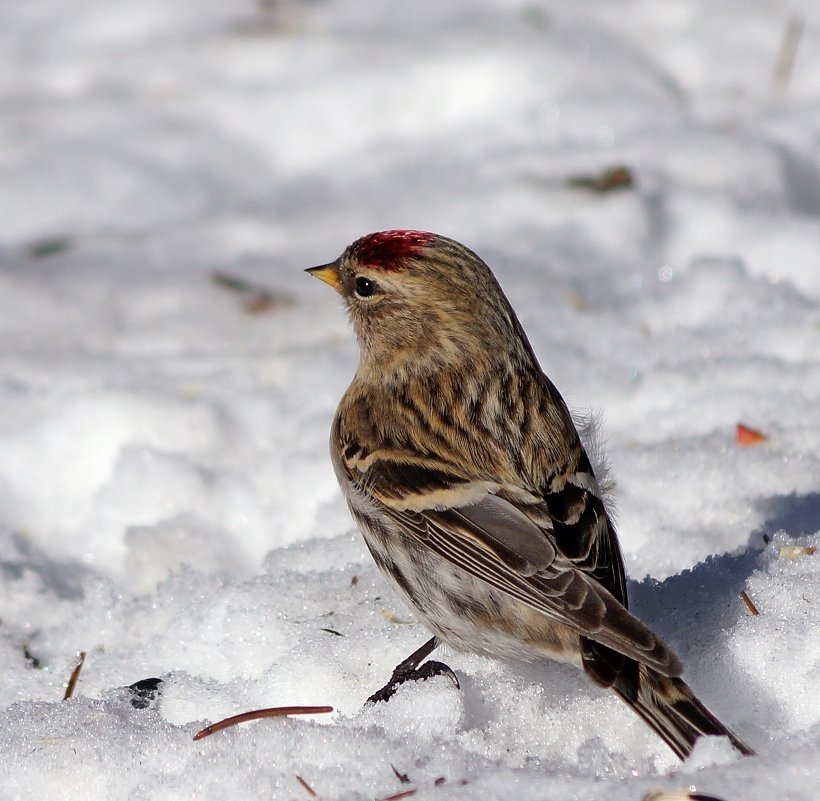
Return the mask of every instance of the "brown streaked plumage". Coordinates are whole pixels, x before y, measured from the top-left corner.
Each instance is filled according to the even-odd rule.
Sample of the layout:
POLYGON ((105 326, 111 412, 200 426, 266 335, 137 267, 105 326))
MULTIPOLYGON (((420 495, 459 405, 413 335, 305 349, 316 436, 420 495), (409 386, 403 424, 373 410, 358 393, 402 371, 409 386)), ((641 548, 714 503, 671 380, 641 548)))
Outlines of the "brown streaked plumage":
POLYGON ((377 698, 383 698, 442 641, 458 649, 505 657, 550 658, 578 665, 599 685, 613 689, 684 759, 700 735, 725 735, 745 755, 753 752, 702 705, 681 678, 682 663, 666 644, 627 610, 625 574, 616 534, 595 474, 562 397, 540 369, 523 329, 490 270, 478 256, 454 240, 418 231, 388 231, 366 236, 351 245, 335 262, 310 270, 343 295, 360 345, 360 365, 338 408, 331 431, 331 454, 337 478, 377 565, 433 632, 434 638, 403 663, 377 698))

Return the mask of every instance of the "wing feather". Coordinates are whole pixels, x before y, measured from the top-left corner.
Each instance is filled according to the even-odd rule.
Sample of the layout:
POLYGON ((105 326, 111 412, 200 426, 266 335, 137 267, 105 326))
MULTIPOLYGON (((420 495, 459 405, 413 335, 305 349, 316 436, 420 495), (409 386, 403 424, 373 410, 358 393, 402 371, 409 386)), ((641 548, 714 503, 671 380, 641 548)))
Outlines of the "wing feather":
POLYGON ((398 510, 385 506, 384 511, 403 531, 452 564, 510 596, 584 636, 654 668, 664 675, 675 676, 680 674, 681 666, 675 654, 639 620, 629 613, 607 589, 582 571, 557 558, 534 574, 527 575, 517 570, 515 564, 498 556, 495 541, 488 541, 483 531, 475 526, 456 509, 416 511, 398 510))

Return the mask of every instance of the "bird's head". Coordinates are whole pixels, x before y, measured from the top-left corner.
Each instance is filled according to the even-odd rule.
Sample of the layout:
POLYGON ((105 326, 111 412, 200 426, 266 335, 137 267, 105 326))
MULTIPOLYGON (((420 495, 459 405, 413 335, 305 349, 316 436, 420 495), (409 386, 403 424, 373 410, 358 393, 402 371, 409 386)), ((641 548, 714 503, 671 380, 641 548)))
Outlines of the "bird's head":
POLYGON ((306 271, 335 288, 345 300, 361 349, 362 367, 382 370, 394 368, 416 372, 478 359, 486 362, 502 348, 509 349, 509 342, 518 343, 523 335, 508 302, 487 265, 473 252, 456 241, 432 233, 393 229, 368 235, 351 244, 336 261, 306 271))

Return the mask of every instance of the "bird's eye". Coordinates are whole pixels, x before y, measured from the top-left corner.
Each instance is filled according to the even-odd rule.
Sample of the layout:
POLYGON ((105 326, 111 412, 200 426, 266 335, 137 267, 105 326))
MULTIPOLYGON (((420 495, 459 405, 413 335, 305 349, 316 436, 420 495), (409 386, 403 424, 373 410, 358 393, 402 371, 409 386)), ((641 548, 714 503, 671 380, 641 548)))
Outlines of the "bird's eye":
POLYGON ((365 277, 360 276, 356 278, 355 287, 355 291, 356 295, 363 298, 373 296, 377 290, 377 283, 365 277))

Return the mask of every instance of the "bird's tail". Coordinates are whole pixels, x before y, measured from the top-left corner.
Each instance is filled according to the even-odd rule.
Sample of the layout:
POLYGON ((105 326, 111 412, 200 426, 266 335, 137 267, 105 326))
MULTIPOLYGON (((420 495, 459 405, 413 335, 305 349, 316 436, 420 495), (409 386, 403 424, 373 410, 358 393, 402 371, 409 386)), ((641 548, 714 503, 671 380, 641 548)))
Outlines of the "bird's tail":
POLYGON ((745 755, 754 755, 754 751, 716 718, 698 699, 685 682, 678 678, 664 676, 646 665, 640 665, 638 681, 615 681, 611 688, 643 718, 646 723, 660 736, 681 759, 685 759, 692 751, 699 736, 705 735, 726 736, 737 750, 745 755))

